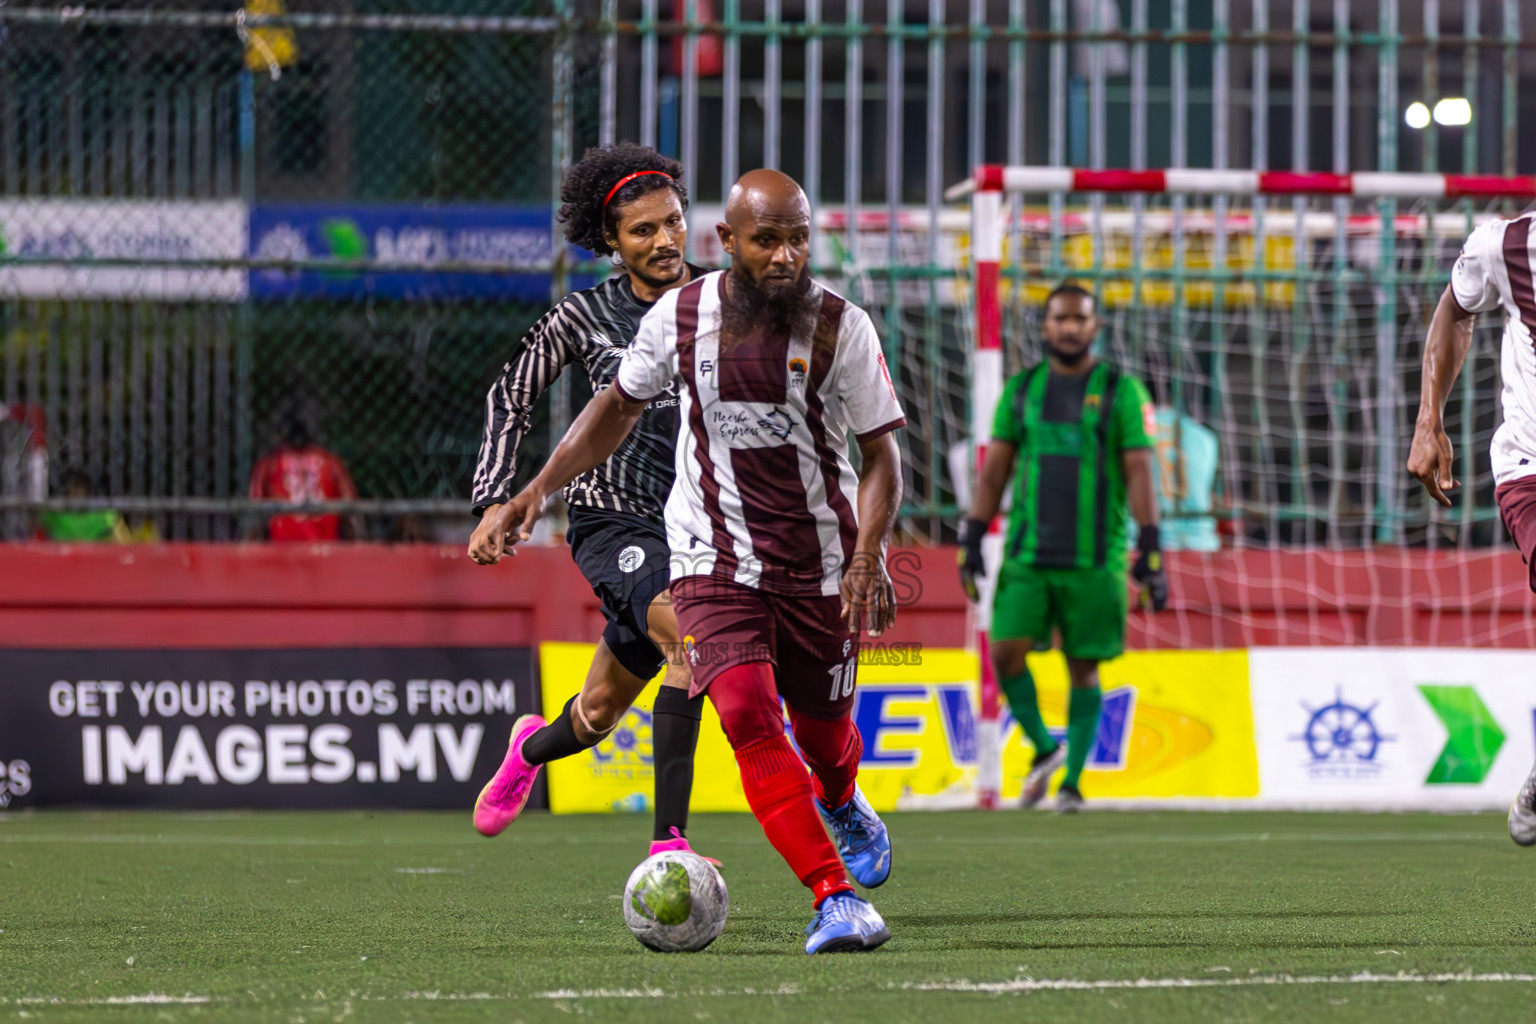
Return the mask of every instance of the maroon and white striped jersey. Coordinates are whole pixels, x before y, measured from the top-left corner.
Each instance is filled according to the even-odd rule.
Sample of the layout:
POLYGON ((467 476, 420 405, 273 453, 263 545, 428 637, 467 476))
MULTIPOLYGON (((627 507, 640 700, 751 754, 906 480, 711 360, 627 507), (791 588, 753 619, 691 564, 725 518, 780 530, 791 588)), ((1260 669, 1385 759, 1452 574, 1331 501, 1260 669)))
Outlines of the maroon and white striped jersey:
POLYGON ((1451 285, 1456 302, 1467 312, 1487 312, 1502 306, 1507 315, 1502 344, 1501 365, 1503 422, 1492 439, 1491 458, 1495 481, 1500 484, 1536 473, 1536 283, 1533 279, 1533 216, 1529 214, 1512 220, 1491 220, 1471 232, 1452 271, 1451 285))
POLYGON ((849 436, 865 442, 906 424, 874 328, 867 313, 814 282, 807 297, 820 303, 814 327, 804 337, 759 330, 721 354, 722 299, 727 274, 718 271, 665 294, 643 319, 633 343, 624 352, 614 386, 630 401, 648 401, 678 375, 683 381, 674 483, 665 510, 673 580, 700 574, 789 595, 835 595, 857 539, 857 477, 847 457, 849 436))

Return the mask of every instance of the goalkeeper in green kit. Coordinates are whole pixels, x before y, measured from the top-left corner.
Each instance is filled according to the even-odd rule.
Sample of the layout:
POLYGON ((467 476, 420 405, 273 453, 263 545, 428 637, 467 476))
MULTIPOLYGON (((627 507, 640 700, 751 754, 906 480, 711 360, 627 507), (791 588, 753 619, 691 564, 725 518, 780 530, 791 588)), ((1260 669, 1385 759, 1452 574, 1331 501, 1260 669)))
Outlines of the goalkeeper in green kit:
POLYGON ((1044 307, 1043 335, 1047 360, 1010 378, 1004 386, 971 508, 961 528, 960 574, 969 597, 978 600, 976 578, 985 574, 981 545, 1011 476, 1013 495, 994 601, 990 635, 993 666, 1013 713, 1036 752, 1023 788, 1023 807, 1038 805, 1053 774, 1064 764, 1067 772, 1057 794, 1057 811, 1072 812, 1084 805, 1079 778, 1095 741, 1102 701, 1097 664, 1123 653, 1127 620, 1128 506, 1139 527, 1136 561, 1129 571, 1141 588, 1142 606, 1161 611, 1168 601, 1168 583, 1161 556, 1152 465, 1155 423, 1151 398, 1142 382, 1096 360, 1089 352, 1099 327, 1093 294, 1070 283, 1053 290, 1044 307), (1058 629, 1071 680, 1066 743, 1058 743, 1044 727, 1026 653, 1049 648, 1058 629))

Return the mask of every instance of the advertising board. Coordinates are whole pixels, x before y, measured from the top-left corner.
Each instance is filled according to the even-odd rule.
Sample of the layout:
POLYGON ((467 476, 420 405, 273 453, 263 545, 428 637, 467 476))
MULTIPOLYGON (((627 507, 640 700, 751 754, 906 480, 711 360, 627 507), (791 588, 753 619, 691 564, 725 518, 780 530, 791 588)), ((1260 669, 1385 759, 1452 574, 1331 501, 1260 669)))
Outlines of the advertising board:
POLYGON ((531 649, 454 649, 108 650, 5 650, 0 655, 0 806, 84 805, 201 808, 254 807, 346 807, 463 808, 466 824, 477 793, 501 762, 513 716, 538 707, 531 649))

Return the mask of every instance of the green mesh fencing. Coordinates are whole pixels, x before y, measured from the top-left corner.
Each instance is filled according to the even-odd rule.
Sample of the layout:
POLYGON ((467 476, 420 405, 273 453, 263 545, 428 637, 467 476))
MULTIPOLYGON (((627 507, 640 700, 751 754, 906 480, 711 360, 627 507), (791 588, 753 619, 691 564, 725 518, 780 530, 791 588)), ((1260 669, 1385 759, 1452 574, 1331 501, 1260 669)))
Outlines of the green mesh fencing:
MULTIPOLYGON (((564 288, 570 255, 550 245, 553 169, 565 156, 556 119, 582 105, 570 91, 557 103, 552 66, 573 38, 557 3, 383 3, 365 0, 340 13, 263 27, 260 16, 284 15, 281 4, 252 4, 240 15, 188 5, 98 9, 71 19, 58 7, 0 8, 0 273, 0 400, 11 415, 4 433, 7 537, 27 536, 35 523, 17 507, 41 497, 56 505, 83 494, 134 509, 162 536, 200 539, 245 536, 260 522, 240 506, 254 461, 274 444, 280 421, 298 409, 324 445, 344 458, 369 508, 370 536, 398 534, 409 513, 461 514, 467 506, 485 393, 521 335, 564 288), (544 241, 543 252, 511 257, 503 250, 448 257, 398 234, 396 250, 385 254, 352 215, 353 209, 385 209, 403 223, 465 208, 518 208, 544 241), (516 268, 534 271, 517 297, 431 297, 430 281, 451 263, 460 277, 495 279, 516 268), (304 247, 258 246, 244 235, 273 206, 309 218, 315 234, 304 247), (297 281, 307 270, 335 294, 264 294, 251 274, 297 281), (373 288, 371 272, 387 258, 418 283, 404 288, 373 288), (29 479, 28 452, 46 452, 45 478, 29 479)), ((543 403, 529 439, 524 476, 549 449, 549 403, 543 403)))
MULTIPOLYGON (((694 199, 692 250, 704 263, 728 182, 751 166, 778 165, 805 184, 818 219, 817 272, 871 311, 906 410, 904 540, 951 541, 969 470, 969 212, 941 195, 979 163, 1116 167, 1234 167, 1529 174, 1536 154, 1519 132, 1519 4, 1427 22, 1420 5, 1297 0, 1281 25, 1266 5, 830 0, 380 0, 310 5, 253 0, 234 10, 193 1, 84 7, 40 0, 5 0, 0 18, 0 535, 30 536, 38 509, 112 503, 169 538, 235 538, 257 531, 266 508, 246 500, 252 466, 296 409, 353 472, 370 536, 462 535, 487 389, 522 333, 555 297, 601 270, 559 242, 552 216, 558 173, 588 145, 628 138, 678 156, 694 199), (1473 125, 1405 128, 1401 109, 1411 97, 1471 96, 1473 125)), ((1495 532, 1486 461, 1497 338, 1483 329, 1450 411, 1471 497, 1435 523, 1395 465, 1410 433, 1418 354, 1430 305, 1469 218, 1510 208, 1440 209, 1454 230, 1352 233, 1348 215, 1379 225, 1392 208, 1314 201, 1307 209, 1327 216, 1306 260, 1260 264, 1289 290, 1284 304, 1261 301, 1199 251, 1136 261, 1169 294, 1149 303, 1107 297, 1106 354, 1158 378, 1168 404, 1216 432, 1221 443, 1220 507, 1234 533, 1258 544, 1416 542, 1434 529, 1476 542, 1495 532)), ((1137 217, 1180 211, 1130 197, 1040 197, 1028 255, 1006 265, 1008 287, 1131 276, 1093 236, 1094 216, 1110 216, 1109 238, 1134 253, 1137 217)), ((537 467, 585 394, 568 373, 538 410, 519 473, 537 467)), ((1039 352, 1031 295, 1014 290, 1004 311, 1011 367, 1039 352)), ((1290 236, 1290 209, 1194 197, 1182 210, 1270 220, 1259 236, 1290 236)))

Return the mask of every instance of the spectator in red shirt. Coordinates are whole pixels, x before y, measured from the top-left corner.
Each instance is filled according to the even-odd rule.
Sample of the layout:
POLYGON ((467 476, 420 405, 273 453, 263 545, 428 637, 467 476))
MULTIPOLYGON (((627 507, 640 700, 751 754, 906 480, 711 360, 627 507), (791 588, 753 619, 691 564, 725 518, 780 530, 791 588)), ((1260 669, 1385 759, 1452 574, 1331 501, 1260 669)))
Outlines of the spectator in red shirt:
MULTIPOLYGON (((258 461, 252 471, 250 497, 256 500, 281 500, 297 505, 314 501, 357 499, 357 490, 341 457, 314 443, 303 417, 291 414, 283 423, 281 441, 276 448, 258 461)), ((355 538, 361 534, 355 517, 343 517, 335 514, 315 515, 284 514, 270 517, 267 526, 268 539, 274 542, 313 542, 355 538)))

